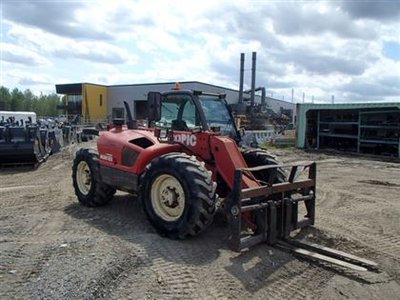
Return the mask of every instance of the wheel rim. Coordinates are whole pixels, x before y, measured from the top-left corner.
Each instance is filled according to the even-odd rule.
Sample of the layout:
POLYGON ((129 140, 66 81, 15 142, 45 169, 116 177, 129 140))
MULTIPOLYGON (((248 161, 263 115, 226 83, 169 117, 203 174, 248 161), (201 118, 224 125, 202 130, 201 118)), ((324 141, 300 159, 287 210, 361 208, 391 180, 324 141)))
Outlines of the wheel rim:
POLYGON ((181 184, 174 176, 168 174, 164 174, 157 177, 154 181, 152 185, 151 192, 151 203, 154 210, 157 215, 164 220, 169 222, 178 220, 182 216, 185 206, 185 196, 184 191, 181 184))
POLYGON ((87 195, 89 192, 91 188, 92 183, 92 179, 91 172, 89 166, 86 162, 87 161, 81 161, 78 165, 76 178, 79 190, 83 195, 87 195))

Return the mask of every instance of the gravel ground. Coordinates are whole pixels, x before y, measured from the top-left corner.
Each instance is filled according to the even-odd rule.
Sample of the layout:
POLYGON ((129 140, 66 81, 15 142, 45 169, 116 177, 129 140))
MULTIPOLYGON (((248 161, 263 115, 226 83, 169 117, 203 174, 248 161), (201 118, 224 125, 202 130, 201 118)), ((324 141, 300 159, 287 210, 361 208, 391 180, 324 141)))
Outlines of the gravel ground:
MULTIPOLYGON (((133 195, 118 192, 109 206, 92 209, 78 205, 72 186, 71 173, 72 160, 76 147, 71 146, 50 158, 35 170, 23 168, 0 170, 0 299, 158 299, 181 298, 212 299, 248 298, 263 299, 400 299, 400 164, 344 155, 311 154, 298 150, 272 150, 284 163, 310 159, 318 161, 316 226, 299 233, 306 239, 376 261, 379 265, 379 273, 346 271, 297 259, 291 255, 263 244, 239 254, 229 250, 227 246, 227 225, 218 217, 211 227, 198 237, 180 241, 171 240, 158 236, 143 214, 140 202, 133 195)), ((83 146, 94 146, 85 142, 83 146)))

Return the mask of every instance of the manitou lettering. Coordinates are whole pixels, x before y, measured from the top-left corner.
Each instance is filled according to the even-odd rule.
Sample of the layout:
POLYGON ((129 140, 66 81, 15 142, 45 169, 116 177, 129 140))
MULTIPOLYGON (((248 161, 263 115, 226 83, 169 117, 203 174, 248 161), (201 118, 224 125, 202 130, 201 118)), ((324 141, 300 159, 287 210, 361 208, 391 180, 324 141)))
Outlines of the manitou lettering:
POLYGON ((175 135, 174 136, 174 141, 177 142, 184 144, 188 146, 192 146, 192 147, 196 145, 197 143, 197 139, 195 135, 187 134, 177 134, 175 135))
POLYGON ((100 159, 103 160, 111 162, 113 162, 113 158, 112 154, 107 153, 105 154, 100 154, 100 159))

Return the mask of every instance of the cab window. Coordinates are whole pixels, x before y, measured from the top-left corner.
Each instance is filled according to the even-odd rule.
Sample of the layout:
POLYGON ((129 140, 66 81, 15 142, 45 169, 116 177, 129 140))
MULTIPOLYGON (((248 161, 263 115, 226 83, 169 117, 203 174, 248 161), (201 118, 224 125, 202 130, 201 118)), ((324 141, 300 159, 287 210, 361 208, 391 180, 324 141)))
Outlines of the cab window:
POLYGON ((170 95, 163 98, 161 105, 161 116, 160 123, 162 123, 166 126, 171 127, 175 130, 188 130, 192 129, 200 124, 195 105, 190 95, 170 95))

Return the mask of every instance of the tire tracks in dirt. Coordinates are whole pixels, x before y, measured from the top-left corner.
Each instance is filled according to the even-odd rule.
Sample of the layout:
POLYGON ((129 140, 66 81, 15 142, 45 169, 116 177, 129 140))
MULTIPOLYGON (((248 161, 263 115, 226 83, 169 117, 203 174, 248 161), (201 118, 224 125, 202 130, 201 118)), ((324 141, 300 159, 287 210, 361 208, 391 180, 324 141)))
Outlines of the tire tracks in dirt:
MULTIPOLYGON (((370 227, 372 225, 369 219, 362 219, 349 216, 348 217, 344 216, 338 220, 334 213, 330 214, 329 211, 324 211, 324 214, 319 214, 317 220, 316 227, 326 230, 328 232, 335 232, 333 233, 341 232, 342 235, 357 241, 370 248, 378 252, 382 252, 400 262, 400 235, 396 232, 392 232, 392 234, 373 231, 377 231, 370 227)), ((369 210, 364 207, 360 207, 359 213, 361 213, 369 210)))
POLYGON ((295 260, 293 260, 290 264, 286 265, 284 270, 276 275, 277 278, 271 278, 274 282, 268 285, 266 289, 263 293, 269 299, 304 299, 308 298, 310 294, 310 290, 317 290, 333 277, 332 273, 324 270, 319 267, 311 265, 295 260))
MULTIPOLYGON (((26 189, 12 188, 2 192, 0 207, 1 242, 0 265, 2 299, 38 298, 103 299, 171 298, 230 299, 256 298, 261 299, 301 299, 322 296, 324 288, 338 274, 325 266, 319 266, 297 259, 290 255, 265 245, 256 246, 247 253, 238 254, 226 249, 227 228, 215 224, 199 237, 182 241, 174 241, 159 237, 143 215, 140 204, 130 196, 118 193, 109 206, 90 210, 77 204, 71 185, 69 162, 64 162, 62 155, 54 160, 50 159, 37 170, 26 174, 20 173, 5 177, 7 186, 17 186, 24 182, 36 186, 47 184, 42 193, 40 188, 30 187, 26 189)), ((385 227, 385 222, 373 225, 367 220, 359 220, 375 210, 377 203, 383 207, 380 218, 393 217, 390 198, 378 199, 370 187, 366 188, 371 195, 359 196, 349 187, 334 188, 335 182, 324 182, 318 187, 317 212, 317 227, 335 235, 330 241, 342 250, 373 259, 383 256, 393 263, 396 258, 399 266, 400 239, 396 230, 385 227), (372 232, 370 226, 379 226, 372 232)), ((385 277, 353 274, 348 271, 344 276, 365 283, 385 282, 385 277)), ((350 164, 344 171, 349 175, 353 170, 350 164)), ((322 168, 334 166, 333 162, 320 167, 322 168)), ((317 243, 325 240, 316 235, 317 243)), ((363 188, 361 182, 354 190, 363 188)), ((340 180, 341 173, 333 175, 340 180)))
MULTIPOLYGON (((140 268, 148 270, 144 273, 150 280, 150 286, 140 294, 153 299, 166 298, 190 298, 213 299, 236 299, 246 297, 250 297, 274 299, 280 299, 290 297, 294 299, 304 299, 308 294, 310 288, 320 287, 333 277, 334 273, 298 260, 287 254, 274 249, 279 257, 278 263, 274 263, 277 257, 270 257, 265 245, 260 246, 260 251, 251 254, 251 258, 258 256, 259 260, 254 267, 246 271, 243 265, 247 263, 234 259, 227 259, 231 251, 223 250, 224 255, 215 257, 211 262, 203 265, 192 265, 196 262, 195 257, 209 255, 216 250, 206 246, 188 249, 184 246, 174 245, 178 242, 166 240, 166 242, 159 241, 143 246, 139 249, 134 250, 134 254, 141 253, 140 257, 144 260, 140 268)), ((123 298, 129 296, 122 291, 138 282, 138 275, 141 271, 136 270, 135 275, 131 274, 120 286, 119 292, 115 298, 123 298)))
POLYGON ((197 294, 196 288, 199 284, 198 278, 195 275, 195 269, 193 265, 188 262, 196 262, 187 258, 186 245, 182 246, 180 242, 162 238, 154 234, 144 234, 142 239, 146 241, 142 246, 133 245, 135 253, 140 253, 140 257, 143 263, 142 268, 145 268, 149 271, 151 280, 148 290, 146 292, 147 296, 157 299, 166 297, 181 298, 189 298, 197 294))

